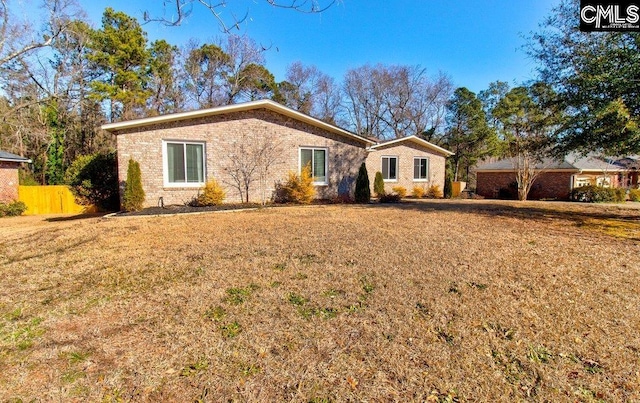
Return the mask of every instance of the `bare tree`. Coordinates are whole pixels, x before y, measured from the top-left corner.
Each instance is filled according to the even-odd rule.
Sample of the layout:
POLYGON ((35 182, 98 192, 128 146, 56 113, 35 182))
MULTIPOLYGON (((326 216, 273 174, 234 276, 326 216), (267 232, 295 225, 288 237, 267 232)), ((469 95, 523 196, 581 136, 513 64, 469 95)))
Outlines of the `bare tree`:
POLYGON ((246 82, 251 79, 248 67, 251 65, 264 65, 265 61, 263 53, 264 49, 260 47, 250 38, 246 36, 228 35, 223 47, 230 59, 228 72, 225 85, 226 97, 226 103, 231 104, 241 101, 242 92, 246 86, 246 82))
POLYGON ((415 66, 390 66, 378 65, 374 67, 366 65, 347 72, 344 82, 345 106, 346 116, 352 128, 359 134, 374 136, 383 139, 401 138, 410 135, 418 135, 428 131, 435 132, 442 126, 446 109, 446 104, 452 92, 452 85, 448 77, 442 74, 432 78, 427 77, 425 69, 415 66))
POLYGON ((267 202, 268 181, 273 169, 282 163, 283 148, 282 139, 273 134, 269 135, 253 136, 244 132, 233 140, 232 147, 227 159, 227 164, 222 169, 228 178, 222 178, 224 182, 234 187, 238 191, 241 201, 248 203, 250 199, 250 192, 253 183, 257 181, 259 185, 259 190, 263 206, 267 202))
POLYGON ((285 77, 285 81, 279 83, 279 91, 277 95, 276 100, 291 108, 315 117, 326 122, 334 124, 336 121, 340 106, 340 91, 333 78, 323 73, 315 66, 305 66, 298 61, 288 65, 285 77))
MULTIPOLYGON (((229 10, 229 6, 226 0, 168 0, 164 2, 164 15, 160 16, 156 16, 145 11, 143 15, 144 20, 148 22, 159 22, 165 25, 174 26, 178 26, 193 13, 194 7, 209 11, 217 22, 221 31, 225 33, 229 33, 233 30, 239 30, 242 23, 246 21, 249 16, 249 11, 247 8, 239 14, 229 10)), ((262 0, 267 4, 274 7, 293 10, 303 13, 321 13, 336 3, 337 0, 288 0, 284 1, 270 0, 262 0)))

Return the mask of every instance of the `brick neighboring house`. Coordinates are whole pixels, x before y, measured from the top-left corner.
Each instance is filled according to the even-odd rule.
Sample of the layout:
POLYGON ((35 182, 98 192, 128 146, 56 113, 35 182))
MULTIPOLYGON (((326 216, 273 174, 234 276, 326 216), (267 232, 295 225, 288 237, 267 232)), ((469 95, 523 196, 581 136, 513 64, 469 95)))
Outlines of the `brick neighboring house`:
MULTIPOLYGON (((426 165, 419 169, 419 183, 429 182, 444 186, 444 160, 449 152, 423 140, 413 137, 378 144, 374 141, 296 111, 269 100, 262 100, 238 104, 103 125, 103 129, 116 135, 119 179, 122 187, 126 178, 129 158, 140 162, 143 186, 146 196, 144 207, 157 206, 161 199, 163 204, 182 204, 197 196, 207 180, 214 178, 225 188, 227 195, 226 202, 240 201, 240 195, 228 170, 244 144, 248 150, 252 144, 270 141, 278 143, 277 164, 273 166, 265 182, 267 199, 271 199, 277 183, 285 181, 289 171, 299 172, 307 163, 311 163, 318 198, 333 198, 345 193, 352 197, 359 168, 362 162, 374 165, 369 170, 370 175, 381 169, 382 156, 396 156, 398 183, 409 186, 413 183, 413 165, 416 157, 426 165)), ((250 187, 249 201, 260 201, 262 196, 257 180, 250 187)), ((369 179, 373 188, 373 175, 369 179)))
POLYGON ((32 161, 23 157, 0 150, 0 202, 10 202, 18 200, 18 195, 19 177, 18 170, 22 163, 29 163, 32 161))
MULTIPOLYGON (((536 165, 536 169, 541 171, 531 188, 528 198, 532 200, 541 199, 547 199, 568 200, 570 192, 574 188, 586 185, 596 185, 617 187, 621 185, 620 178, 626 169, 617 164, 612 164, 593 156, 581 156, 572 154, 567 156, 562 160, 546 159, 536 165)), ((517 192, 516 179, 514 165, 512 159, 505 159, 493 163, 483 164, 476 168, 477 177, 476 194, 488 198, 516 198, 517 192)))
POLYGON ((376 144, 370 147, 370 151, 366 161, 367 169, 373 192, 373 184, 376 172, 382 172, 386 192, 392 192, 392 187, 401 186, 406 188, 409 194, 415 186, 423 187, 427 189, 432 185, 437 185, 442 192, 444 189, 446 157, 454 154, 451 152, 426 141, 416 136, 409 136, 376 144))

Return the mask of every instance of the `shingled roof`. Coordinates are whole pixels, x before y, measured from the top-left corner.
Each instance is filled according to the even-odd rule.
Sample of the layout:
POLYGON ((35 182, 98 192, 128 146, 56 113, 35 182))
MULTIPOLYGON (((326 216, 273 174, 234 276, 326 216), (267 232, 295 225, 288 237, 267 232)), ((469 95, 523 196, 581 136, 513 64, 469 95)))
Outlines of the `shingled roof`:
MULTIPOLYGON (((585 156, 577 154, 570 154, 561 159, 546 158, 535 164, 535 169, 544 170, 585 172, 594 171, 620 171, 625 169, 622 166, 609 163, 597 157, 589 155, 585 156)), ((476 171, 480 172, 501 171, 513 171, 515 166, 513 158, 501 160, 493 163, 483 164, 477 167, 476 171)))
POLYGON ((31 160, 27 158, 23 157, 7 152, 0 150, 0 161, 7 162, 20 162, 31 163, 31 160))

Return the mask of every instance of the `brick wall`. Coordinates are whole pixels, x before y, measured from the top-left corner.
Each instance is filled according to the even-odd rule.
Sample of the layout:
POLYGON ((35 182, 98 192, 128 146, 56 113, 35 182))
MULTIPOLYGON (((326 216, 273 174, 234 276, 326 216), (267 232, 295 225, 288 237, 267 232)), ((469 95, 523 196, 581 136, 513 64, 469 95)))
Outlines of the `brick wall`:
MULTIPOLYGON (((232 113, 176 122, 160 124, 148 127, 123 130, 117 133, 118 171, 121 186, 126 179, 128 160, 132 158, 140 163, 143 186, 146 195, 145 206, 155 206, 161 196, 165 204, 182 204, 190 200, 198 194, 199 188, 188 187, 176 188, 164 186, 162 140, 180 140, 201 141, 205 143, 207 179, 215 178, 221 183, 227 192, 226 202, 240 201, 240 194, 234 186, 233 180, 224 170, 229 166, 230 156, 237 147, 234 143, 240 141, 251 143, 267 139, 277 141, 282 152, 267 179, 267 199, 272 196, 276 183, 285 180, 288 171, 299 171, 299 147, 326 147, 328 163, 328 185, 316 187, 318 198, 330 198, 338 195, 338 190, 346 188, 352 196, 359 167, 366 157, 366 151, 363 143, 316 127, 265 109, 232 113)), ((261 201, 258 182, 251 184, 250 201, 261 201)))
POLYGON ((391 194, 393 186, 401 186, 407 188, 407 194, 410 195, 414 186, 420 186, 427 189, 433 184, 438 185, 442 192, 444 188, 445 172, 445 157, 435 153, 429 149, 411 141, 402 141, 404 142, 395 143, 385 147, 380 147, 369 153, 366 163, 367 170, 371 185, 371 191, 373 196, 373 186, 376 172, 382 172, 382 156, 393 156, 398 157, 398 168, 397 181, 385 181, 385 191, 391 194), (428 180, 414 180, 414 157, 425 157, 429 158, 429 165, 428 180))
MULTIPOLYGON (((534 200, 539 199, 550 199, 567 200, 571 189, 571 178, 575 172, 544 172, 538 176, 531 189, 528 199, 534 200)), ((481 196, 488 198, 495 198, 499 197, 499 192, 501 188, 509 189, 510 184, 516 181, 515 172, 483 172, 479 171, 477 175, 476 193, 481 196)))
POLYGON ((18 192, 19 180, 18 171, 19 163, 5 162, 0 161, 0 202, 10 202, 18 199, 18 192))

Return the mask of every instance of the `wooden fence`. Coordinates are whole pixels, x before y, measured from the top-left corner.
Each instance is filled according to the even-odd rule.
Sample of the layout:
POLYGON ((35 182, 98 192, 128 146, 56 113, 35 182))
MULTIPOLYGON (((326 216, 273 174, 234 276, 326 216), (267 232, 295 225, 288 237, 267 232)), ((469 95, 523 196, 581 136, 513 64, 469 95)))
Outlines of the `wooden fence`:
POLYGON ((49 186, 19 186, 19 200, 26 204, 27 208, 24 214, 27 215, 53 214, 75 214, 97 212, 96 206, 86 206, 78 205, 75 201, 75 197, 67 186, 49 186))

